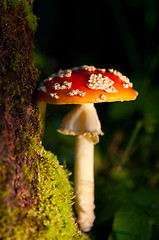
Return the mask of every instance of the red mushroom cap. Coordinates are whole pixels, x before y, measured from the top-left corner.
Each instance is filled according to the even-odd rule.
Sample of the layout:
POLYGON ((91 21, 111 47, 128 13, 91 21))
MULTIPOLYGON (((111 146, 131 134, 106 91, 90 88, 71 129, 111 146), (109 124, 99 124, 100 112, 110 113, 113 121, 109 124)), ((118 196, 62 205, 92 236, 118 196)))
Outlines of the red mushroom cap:
POLYGON ((38 89, 37 97, 37 101, 41 101, 53 104, 73 104, 94 103, 105 102, 124 101, 135 100, 138 94, 137 90, 136 92, 132 87, 133 86, 129 79, 116 70, 111 69, 110 68, 108 72, 104 69, 100 69, 92 66, 83 65, 85 66, 65 70, 61 70, 56 74, 51 75, 50 77, 46 79, 38 89))

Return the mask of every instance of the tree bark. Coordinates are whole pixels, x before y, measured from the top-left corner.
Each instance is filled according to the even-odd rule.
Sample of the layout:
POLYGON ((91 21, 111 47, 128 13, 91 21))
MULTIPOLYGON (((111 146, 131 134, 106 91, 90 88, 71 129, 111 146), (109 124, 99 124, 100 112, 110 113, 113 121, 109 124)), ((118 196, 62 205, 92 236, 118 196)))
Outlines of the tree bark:
POLYGON ((37 24, 36 18, 31 11, 31 5, 32 1, 22 0, 0 0, 0 57, 1 61, 0 66, 0 239, 86 239, 86 237, 79 232, 75 224, 71 207, 72 203, 73 191, 68 179, 68 174, 58 162, 56 158, 53 154, 46 152, 40 144, 41 128, 42 125, 39 117, 39 113, 35 99, 35 95, 38 78, 38 72, 35 66, 33 54, 34 43, 33 32, 35 31, 37 24))
MULTIPOLYGON (((33 52, 33 36, 32 29, 28 26, 28 22, 26 18, 27 14, 24 9, 24 6, 21 1, 17 6, 12 6, 11 1, 1 1, 0 12, 1 19, 0 22, 0 57, 1 61, 0 68, 0 131, 1 135, 0 140, 0 157, 1 163, 6 170, 2 174, 4 179, 3 188, 6 187, 9 191, 9 196, 5 197, 5 203, 13 207, 17 206, 26 207, 30 207, 36 203, 37 197, 33 187, 28 185, 28 182, 24 173, 24 165, 30 166, 34 160, 26 156, 31 136, 37 133, 37 131, 40 125, 37 119, 38 113, 33 95, 35 91, 38 78, 38 74, 34 65, 33 52)), ((35 172, 33 180, 34 185, 37 181, 37 173, 35 172)), ((39 137, 37 134, 37 139, 39 142, 39 137)))

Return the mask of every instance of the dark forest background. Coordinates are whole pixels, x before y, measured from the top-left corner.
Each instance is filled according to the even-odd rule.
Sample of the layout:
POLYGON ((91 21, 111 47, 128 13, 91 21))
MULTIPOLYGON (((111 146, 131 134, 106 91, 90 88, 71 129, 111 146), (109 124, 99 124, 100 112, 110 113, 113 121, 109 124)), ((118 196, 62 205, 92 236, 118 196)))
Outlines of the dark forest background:
MULTIPOLYGON (((38 18, 38 28, 35 37, 35 54, 37 66, 40 72, 40 79, 39 83, 53 73, 59 70, 84 65, 93 65, 100 68, 112 68, 118 70, 128 77, 134 85, 134 89, 138 91, 139 95, 137 101, 95 104, 105 135, 100 138, 100 143, 95 148, 96 216, 94 227, 90 233, 91 239, 116 239, 123 240, 158 239, 159 235, 159 120, 159 41, 158 37, 159 25, 159 0, 111 0, 91 2, 83 1, 68 2, 70 1, 34 0, 34 12, 38 18)), ((55 106, 48 104, 45 131, 43 142, 46 149, 57 155, 61 164, 65 164, 72 174, 69 179, 73 182, 74 137, 61 135, 55 131, 60 127, 61 118, 74 106, 70 105, 55 106)))

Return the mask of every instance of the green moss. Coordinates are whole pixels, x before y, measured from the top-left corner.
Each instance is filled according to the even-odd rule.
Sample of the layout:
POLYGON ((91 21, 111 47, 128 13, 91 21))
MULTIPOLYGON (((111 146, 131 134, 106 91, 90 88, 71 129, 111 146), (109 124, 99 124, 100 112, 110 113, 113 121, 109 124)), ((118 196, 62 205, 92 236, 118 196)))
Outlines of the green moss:
POLYGON ((6 178, 6 174, 7 172, 11 173, 11 168, 10 170, 9 166, 7 170, 3 164, 2 160, 0 158, 0 168, 1 172, 0 173, 1 173, 0 178, 0 196, 3 197, 7 197, 9 195, 9 191, 4 188, 6 187, 4 187, 7 180, 6 178))
POLYGON ((5 9, 9 9, 13 7, 15 7, 22 3, 24 8, 24 11, 26 15, 26 19, 28 23, 29 27, 32 31, 34 34, 37 28, 37 18, 32 12, 29 5, 28 4, 27 0, 4 0, 3 3, 3 7, 4 5, 5 9))
MULTIPOLYGON (((0 239, 4 240, 8 239, 9 240, 21 240, 32 239, 30 240, 37 239, 33 236, 37 236, 37 230, 35 227, 34 219, 35 217, 33 213, 34 212, 28 211, 26 214, 21 208, 21 210, 17 208, 16 209, 12 209, 9 207, 3 206, 3 209, 1 206, 0 211, 0 217, 1 215, 0 222, 1 228, 0 235, 0 239), (14 220, 18 217, 19 221, 18 223, 14 220)), ((39 239, 41 238, 36 238, 39 239)))
POLYGON ((3 3, 3 7, 4 5, 5 9, 9 8, 8 9, 12 7, 16 7, 20 2, 22 0, 4 0, 3 3))
POLYGON ((13 69, 15 71, 19 69, 19 64, 21 60, 22 56, 19 52, 18 52, 15 57, 14 60, 12 57, 10 61, 10 65, 11 69, 13 69))
POLYGON ((34 15, 30 9, 29 4, 28 6, 27 0, 22 0, 23 6, 24 6, 24 10, 26 14, 26 19, 30 28, 33 32, 34 34, 37 28, 37 17, 34 15))
MULTIPOLYGON (((33 176, 33 169, 36 167, 38 170, 38 196, 39 200, 38 205, 27 211, 19 208, 13 209, 4 206, 0 208, 0 224, 1 228, 0 235, 0 239, 19 240, 29 239, 32 240, 36 239, 37 240, 69 240, 73 239, 78 240, 88 240, 87 236, 78 231, 77 227, 75 223, 72 210, 72 206, 74 197, 73 193, 73 189, 68 179, 69 174, 67 170, 60 166, 58 161, 55 155, 50 152, 44 150, 43 146, 36 145, 36 151, 41 157, 40 162, 37 157, 37 162, 31 168, 25 167, 25 173, 31 183, 33 176), (17 217, 18 223, 14 221, 17 217)), ((28 152, 28 153, 30 157, 30 152, 28 152)))
POLYGON ((72 210, 72 205, 74 197, 73 193, 73 189, 70 184, 68 180, 68 173, 64 167, 59 165, 59 163, 57 159, 51 152, 45 151, 42 146, 38 148, 38 152, 41 156, 41 160, 38 164, 38 178, 39 184, 38 188, 39 196, 39 203, 38 210, 46 230, 46 239, 67 239, 65 240, 72 239, 88 239, 83 235, 78 231, 74 221, 72 210))

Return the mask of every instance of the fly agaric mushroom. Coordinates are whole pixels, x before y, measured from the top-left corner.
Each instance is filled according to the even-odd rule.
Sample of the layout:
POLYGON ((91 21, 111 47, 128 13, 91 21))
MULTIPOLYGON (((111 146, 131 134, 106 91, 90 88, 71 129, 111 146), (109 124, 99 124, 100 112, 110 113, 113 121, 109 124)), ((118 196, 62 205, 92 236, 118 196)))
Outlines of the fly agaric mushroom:
POLYGON ((75 136, 75 153, 74 176, 75 196, 76 194, 75 204, 75 208, 80 226, 81 226, 82 230, 86 232, 90 230, 93 224, 95 218, 94 209, 95 208, 94 201, 94 145, 100 141, 98 135, 103 135, 100 122, 98 118, 96 110, 94 107, 94 103, 109 102, 122 101, 120 102, 126 101, 135 100, 138 94, 132 87, 133 86, 129 79, 116 70, 111 69, 107 72, 105 69, 101 69, 85 65, 84 66, 65 70, 61 70, 56 74, 51 75, 48 79, 45 80, 38 90, 37 99, 44 106, 43 111, 45 111, 46 103, 55 104, 79 104, 63 118, 61 126, 58 132, 67 135, 71 135, 75 136))

